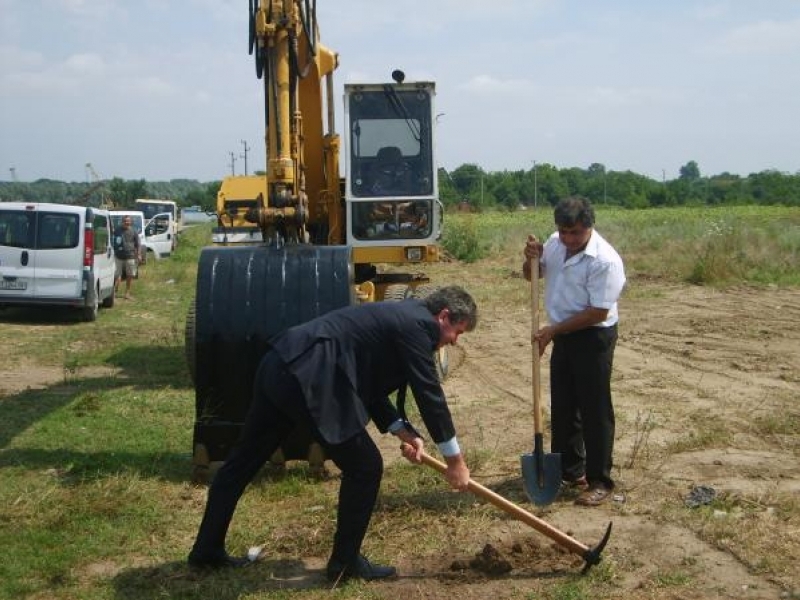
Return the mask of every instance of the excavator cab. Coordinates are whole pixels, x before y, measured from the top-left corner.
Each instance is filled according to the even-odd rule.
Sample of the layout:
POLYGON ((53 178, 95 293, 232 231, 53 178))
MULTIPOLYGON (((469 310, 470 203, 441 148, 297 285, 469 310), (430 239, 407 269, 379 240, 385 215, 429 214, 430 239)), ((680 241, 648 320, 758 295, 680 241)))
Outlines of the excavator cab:
POLYGON ((394 247, 401 250, 398 262, 425 262, 426 246, 435 244, 440 236, 441 208, 437 193, 437 171, 434 158, 434 107, 435 87, 432 82, 385 84, 346 84, 344 97, 346 137, 345 146, 347 230, 347 244, 363 254, 369 253, 369 248, 384 249, 394 247), (409 254, 401 251, 410 246, 420 249, 409 254))

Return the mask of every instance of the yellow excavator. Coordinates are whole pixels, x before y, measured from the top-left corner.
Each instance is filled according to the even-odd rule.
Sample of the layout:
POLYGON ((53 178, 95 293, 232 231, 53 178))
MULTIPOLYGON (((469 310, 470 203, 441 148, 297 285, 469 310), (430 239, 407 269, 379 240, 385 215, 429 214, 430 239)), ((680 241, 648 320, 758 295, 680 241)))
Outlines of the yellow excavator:
MULTIPOLYGON (((422 272, 405 272, 403 265, 416 269, 440 259, 439 241, 444 211, 438 197, 437 167, 434 154, 435 86, 432 82, 406 82, 402 71, 393 71, 391 82, 344 85, 344 178, 340 174, 341 139, 335 128, 334 75, 339 55, 320 44, 315 0, 249 0, 249 48, 263 86, 267 158, 265 175, 228 177, 222 182, 217 201, 217 224, 212 233, 213 244, 200 252, 196 296, 186 321, 186 352, 197 395, 193 447, 194 480, 204 480, 226 457, 240 430, 251 398, 254 375, 260 359, 269 346, 269 339, 284 329, 348 304, 423 296, 434 288, 422 272)), ((299 458, 320 467, 325 457, 305 432, 296 431, 272 460, 277 463, 299 458)), ((441 352, 436 358, 442 377, 447 371, 447 355, 441 352)))

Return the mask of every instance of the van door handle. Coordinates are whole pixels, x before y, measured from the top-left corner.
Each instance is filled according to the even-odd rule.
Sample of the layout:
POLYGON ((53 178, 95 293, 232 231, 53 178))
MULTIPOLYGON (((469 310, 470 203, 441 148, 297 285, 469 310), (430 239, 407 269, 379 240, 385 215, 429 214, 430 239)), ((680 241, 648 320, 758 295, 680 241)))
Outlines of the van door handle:
POLYGON ((29 261, 29 254, 27 250, 23 250, 20 261, 22 266, 27 266, 29 261))

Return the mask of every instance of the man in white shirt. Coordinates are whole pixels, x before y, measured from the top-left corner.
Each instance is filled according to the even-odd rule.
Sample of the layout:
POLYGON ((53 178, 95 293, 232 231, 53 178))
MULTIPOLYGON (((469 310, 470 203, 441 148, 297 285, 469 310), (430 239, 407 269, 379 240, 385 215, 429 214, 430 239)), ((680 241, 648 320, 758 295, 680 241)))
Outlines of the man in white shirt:
POLYGON ((550 364, 551 402, 551 451, 561 454, 562 476, 565 484, 582 490, 575 503, 588 506, 600 505, 609 498, 615 485, 611 476, 615 423, 610 386, 614 350, 617 338, 618 300, 626 282, 623 263, 618 253, 594 228, 595 216, 590 201, 581 197, 571 197, 560 200, 553 211, 557 231, 543 244, 532 235, 528 237, 524 252, 523 274, 530 281, 532 261, 539 263, 538 277, 545 277, 545 306, 549 323, 533 335, 541 353, 553 342, 550 364))

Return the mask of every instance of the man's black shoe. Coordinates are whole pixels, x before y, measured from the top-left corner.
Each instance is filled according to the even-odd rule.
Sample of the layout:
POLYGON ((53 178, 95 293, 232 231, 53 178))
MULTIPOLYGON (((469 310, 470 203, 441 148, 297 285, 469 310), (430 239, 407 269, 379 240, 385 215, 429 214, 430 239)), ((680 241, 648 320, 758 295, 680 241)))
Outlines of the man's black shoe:
POLYGON ((236 568, 246 566, 250 561, 245 557, 238 558, 231 556, 226 553, 217 555, 208 555, 204 556, 191 552, 188 558, 188 563, 190 567, 197 569, 209 569, 236 568))
POLYGON ((349 564, 343 564, 332 560, 328 564, 326 570, 327 579, 332 582, 341 582, 353 578, 357 578, 369 581, 388 578, 396 576, 396 571, 395 567, 391 566, 378 565, 370 563, 363 555, 359 555, 355 561, 349 564))

